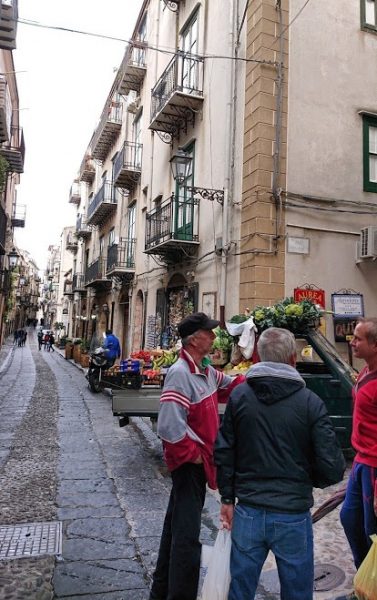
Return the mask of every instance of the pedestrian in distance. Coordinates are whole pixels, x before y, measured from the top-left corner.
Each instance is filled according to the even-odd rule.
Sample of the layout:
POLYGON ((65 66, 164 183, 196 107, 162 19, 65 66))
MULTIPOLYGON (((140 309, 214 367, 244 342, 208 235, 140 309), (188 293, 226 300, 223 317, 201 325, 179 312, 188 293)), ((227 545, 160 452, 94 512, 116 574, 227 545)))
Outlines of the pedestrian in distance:
POLYGON ((106 338, 102 348, 106 350, 107 366, 108 368, 113 366, 117 358, 120 358, 121 352, 119 341, 117 337, 113 334, 111 329, 106 330, 106 338))
POLYGON ((233 378, 213 368, 206 356, 211 350, 215 336, 212 330, 218 326, 220 322, 208 318, 204 313, 198 312, 185 317, 178 325, 178 332, 183 341, 180 357, 169 369, 161 396, 158 420, 158 435, 162 438, 165 459, 172 478, 172 488, 164 522, 156 568, 153 577, 150 600, 196 600, 199 580, 201 548, 199 540, 202 510, 204 505, 207 483, 211 489, 216 489, 216 473, 213 463, 213 445, 219 425, 218 404, 218 390, 228 395, 233 387, 244 380, 243 376, 233 378))
POLYGON ((261 333, 258 343, 258 351, 261 362, 254 364, 246 374, 246 382, 235 389, 230 396, 214 447, 214 458, 217 469, 217 479, 221 500, 220 520, 223 528, 231 529, 232 543, 230 566, 231 578, 228 600, 254 600, 262 567, 270 550, 274 553, 278 568, 281 600, 312 600, 314 580, 313 533, 310 509, 313 505, 313 487, 325 488, 342 480, 345 468, 345 461, 325 406, 321 399, 305 387, 305 383, 295 368, 296 360, 296 342, 293 334, 286 329, 270 328, 261 333))
POLYGON ((22 332, 22 346, 26 346, 25 345, 27 338, 27 332, 28 331, 24 330, 22 332))
POLYGON ((49 350, 49 342, 50 336, 48 332, 44 335, 43 342, 44 340, 44 351, 49 350))
POLYGON ((17 346, 18 345, 18 341, 19 331, 16 329, 14 332, 14 340, 13 345, 17 346))
POLYGON ((43 343, 43 334, 42 330, 40 330, 37 335, 38 343, 38 349, 41 350, 43 343))
MULTIPOLYGON (((340 513, 340 519, 351 549, 356 569, 360 567, 372 544, 371 535, 377 533, 377 378, 377 318, 360 318, 357 323, 353 339, 350 343, 354 357, 365 361, 366 365, 359 375, 352 392, 354 406, 351 442, 356 453, 348 482, 345 500, 340 513)), ((347 596, 340 596, 336 600, 351 599, 356 599, 356 593, 352 592, 347 596)))
POLYGON ((53 344, 55 343, 55 339, 53 333, 54 332, 50 332, 49 337, 48 347, 48 351, 50 351, 54 352, 53 344))
POLYGON ((23 331, 21 328, 18 332, 18 347, 21 347, 22 345, 23 331))

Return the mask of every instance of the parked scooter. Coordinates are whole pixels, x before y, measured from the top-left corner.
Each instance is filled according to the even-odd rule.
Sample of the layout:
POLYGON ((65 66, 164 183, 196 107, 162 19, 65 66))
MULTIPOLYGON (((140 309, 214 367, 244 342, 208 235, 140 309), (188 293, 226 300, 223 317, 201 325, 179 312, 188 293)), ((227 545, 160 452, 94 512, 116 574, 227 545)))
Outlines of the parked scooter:
POLYGON ((97 393, 101 391, 104 387, 101 380, 102 371, 106 369, 107 361, 106 355, 106 351, 101 346, 89 353, 89 365, 88 372, 86 376, 88 380, 92 392, 97 393))

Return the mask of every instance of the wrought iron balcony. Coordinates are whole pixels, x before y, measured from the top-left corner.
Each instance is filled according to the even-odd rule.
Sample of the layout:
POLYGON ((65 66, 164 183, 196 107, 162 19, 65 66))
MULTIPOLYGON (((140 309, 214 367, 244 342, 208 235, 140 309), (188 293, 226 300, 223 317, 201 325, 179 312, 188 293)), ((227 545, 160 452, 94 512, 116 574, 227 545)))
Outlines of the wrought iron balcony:
POLYGON ((151 101, 151 120, 149 128, 170 136, 178 138, 181 131, 186 132, 188 123, 194 125, 196 112, 200 111, 203 101, 203 59, 191 54, 179 52, 172 59, 152 90, 151 101))
POLYGON ((92 144, 92 154, 93 158, 103 162, 106 158, 109 152, 120 133, 122 124, 122 111, 123 107, 122 103, 113 101, 110 105, 106 106, 102 114, 100 122, 93 137, 92 144))
POLYGON ((64 282, 63 295, 69 295, 69 296, 73 295, 73 285, 72 281, 66 281, 64 282))
POLYGON ((69 203, 79 205, 81 201, 81 195, 80 184, 79 182, 75 180, 72 185, 70 190, 69 197, 69 203))
POLYGON ((0 204, 0 255, 2 255, 6 253, 6 240, 7 220, 7 216, 2 206, 0 204))
POLYGON ((73 292, 75 292, 86 293, 87 291, 85 288, 85 279, 84 275, 80 273, 76 273, 73 277, 73 281, 72 286, 73 292))
POLYGON ((26 211, 26 207, 25 205, 21 205, 17 206, 15 203, 13 206, 12 215, 11 219, 12 227, 25 227, 26 211))
POLYGON ((25 153, 25 146, 23 133, 22 129, 16 128, 11 128, 11 137, 9 141, 0 144, 0 155, 9 163, 9 171, 15 173, 23 173, 25 153))
POLYGON ((76 253, 78 249, 78 241, 74 234, 70 232, 67 236, 66 243, 66 249, 74 254, 76 254, 76 253))
POLYGON ((78 237, 85 240, 90 238, 92 232, 91 228, 87 225, 86 217, 82 215, 77 219, 76 224, 76 231, 77 237, 78 237))
POLYGON ((111 280, 107 278, 106 271, 106 264, 107 262, 105 257, 101 256, 99 258, 91 263, 86 270, 85 277, 85 287, 94 287, 107 288, 111 286, 111 280))
POLYGON ((120 276, 127 273, 134 272, 135 268, 135 250, 136 238, 120 238, 120 242, 107 247, 107 275, 111 275, 120 276))
POLYGON ((140 88, 146 73, 146 47, 145 43, 135 41, 127 46, 127 48, 123 60, 119 69, 119 83, 118 92, 122 95, 126 96, 131 91, 140 92, 140 88))
POLYGON ((14 50, 16 47, 17 19, 18 21, 18 0, 1 0, 0 23, 0 49, 9 50, 14 50))
POLYGON ((132 189, 139 180, 141 173, 142 149, 142 144, 138 144, 125 141, 114 162, 113 172, 114 186, 127 189, 132 189))
POLYGON ((146 240, 145 253, 155 255, 159 255, 165 259, 168 263, 180 262, 184 257, 195 253, 199 245, 199 199, 193 197, 185 198, 173 195, 163 202, 152 211, 146 214, 146 240))
POLYGON ((84 158, 81 164, 79 174, 79 180, 86 183, 90 184, 93 182, 95 175, 95 166, 93 161, 88 153, 84 158))
POLYGON ((12 110, 10 94, 8 85, 5 79, 1 78, 0 81, 0 142, 9 141, 11 136, 11 128, 12 110))
POLYGON ((87 215, 87 225, 97 226, 104 223, 115 213, 117 205, 117 201, 115 189, 111 182, 104 181, 98 191, 94 196, 88 208, 87 215))

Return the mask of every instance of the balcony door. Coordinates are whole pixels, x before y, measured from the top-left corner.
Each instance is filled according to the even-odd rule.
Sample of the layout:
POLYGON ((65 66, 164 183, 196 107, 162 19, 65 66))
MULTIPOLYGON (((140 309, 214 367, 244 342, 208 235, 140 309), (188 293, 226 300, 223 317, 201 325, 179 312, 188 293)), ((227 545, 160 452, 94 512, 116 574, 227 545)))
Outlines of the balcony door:
POLYGON ((142 152, 142 112, 135 121, 134 126, 134 137, 135 147, 134 168, 138 170, 142 169, 141 168, 142 152))
POLYGON ((193 237, 194 222, 194 204, 193 193, 187 188, 194 186, 194 164, 195 160, 194 143, 184 150, 188 154, 192 157, 192 165, 191 176, 187 178, 182 186, 176 185, 175 214, 175 224, 174 228, 175 234, 175 238, 181 240, 192 241, 193 237))
POLYGON ((192 19, 182 35, 182 49, 186 56, 183 57, 182 72, 182 87, 184 92, 189 93, 198 89, 198 61, 196 57, 198 53, 198 13, 192 19))
POLYGON ((135 247, 136 225, 136 201, 128 208, 128 224, 126 246, 126 266, 129 268, 133 268, 135 263, 135 247))

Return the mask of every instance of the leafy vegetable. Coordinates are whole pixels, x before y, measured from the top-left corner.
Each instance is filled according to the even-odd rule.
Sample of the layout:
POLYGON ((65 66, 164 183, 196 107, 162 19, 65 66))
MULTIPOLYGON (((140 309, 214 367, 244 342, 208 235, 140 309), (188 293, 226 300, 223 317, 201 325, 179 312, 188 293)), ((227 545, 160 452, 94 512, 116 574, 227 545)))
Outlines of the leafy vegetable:
POLYGON ((308 327, 317 324, 320 317, 323 311, 310 300, 304 299, 297 303, 294 301, 293 297, 289 297, 281 301, 270 307, 256 306, 252 313, 253 319, 259 333, 270 327, 277 327, 286 328, 294 332, 303 331, 308 327))
POLYGON ((230 351, 233 343, 233 338, 229 335, 227 331, 218 327, 214 331, 216 337, 213 343, 213 350, 221 350, 230 351))
POLYGON ((244 322, 250 318, 244 315, 235 315, 228 321, 231 323, 239 324, 244 322))

